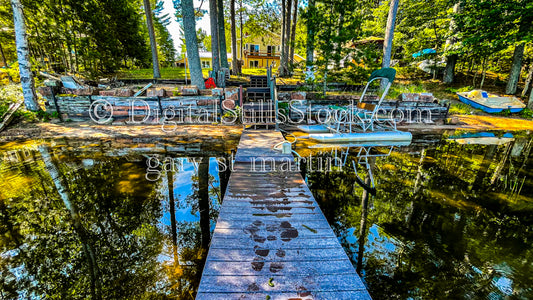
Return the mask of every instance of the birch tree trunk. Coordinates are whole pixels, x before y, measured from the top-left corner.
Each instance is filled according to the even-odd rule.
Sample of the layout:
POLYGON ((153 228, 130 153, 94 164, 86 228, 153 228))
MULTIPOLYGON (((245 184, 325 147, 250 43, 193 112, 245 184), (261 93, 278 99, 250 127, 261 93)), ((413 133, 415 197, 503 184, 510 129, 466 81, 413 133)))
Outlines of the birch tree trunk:
POLYGON ((291 32, 290 43, 289 60, 290 64, 294 64, 294 49, 295 43, 296 27, 297 23, 298 5, 298 0, 294 0, 294 5, 292 21, 292 27, 291 32))
POLYGON ((22 3, 18 0, 11 0, 11 4, 13 11, 14 25, 16 44, 17 55, 19 64, 20 80, 23 92, 24 101, 26 109, 33 111, 39 111, 40 108, 37 102, 37 97, 35 91, 35 85, 33 76, 31 71, 31 67, 29 55, 29 49, 28 45, 26 27, 25 23, 22 3))
POLYGON ((217 75, 220 68, 219 43, 218 32, 217 7, 217 0, 209 0, 209 14, 210 18, 211 38, 212 65, 212 69, 217 75))
MULTIPOLYGON (((451 54, 446 57, 446 66, 444 72, 444 76, 443 80, 445 84, 451 84, 454 80, 455 67, 457 62, 458 56, 457 54, 451 54)), ((449 36, 446 41, 445 52, 451 50, 457 41, 455 34, 456 30, 456 24, 454 16, 452 16, 449 27, 449 36)), ((456 2, 453 8, 454 15, 460 13, 460 2, 456 2)))
POLYGON ((230 0, 230 14, 231 32, 231 36, 232 58, 232 66, 233 74, 238 75, 236 74, 240 74, 240 70, 239 65, 240 65, 237 58, 237 44, 236 25, 235 4, 235 0, 230 0))
POLYGON ((229 66, 227 56, 226 39, 225 32, 224 9, 223 0, 217 0, 217 11, 218 21, 217 19, 218 24, 219 32, 218 36, 220 52, 220 64, 222 68, 229 68, 229 66))
POLYGON ((309 0, 308 6, 307 23, 307 29, 306 52, 306 66, 312 66, 314 62, 314 54, 315 32, 315 24, 314 24, 316 12, 315 0, 309 0))
POLYGON ((175 265, 179 265, 179 259, 177 249, 177 234, 176 215, 175 210, 174 187, 174 175, 172 171, 168 169, 167 174, 168 195, 169 203, 169 209, 171 225, 172 249, 173 256, 175 265))
POLYGON ((53 161, 49 151, 49 147, 41 145, 39 148, 40 153, 46 169, 49 174, 62 201, 70 214, 73 225, 74 228, 79 237, 86 260, 89 268, 91 281, 91 293, 92 299, 101 299, 101 291, 99 277, 99 272, 94 247, 88 239, 88 236, 81 222, 81 221, 77 206, 71 201, 69 193, 60 175, 59 169, 56 166, 53 161))
POLYGON ((143 0, 146 19, 151 48, 152 56, 153 70, 153 74, 154 78, 161 78, 160 71, 158 54, 156 38, 154 31, 152 15, 152 11, 150 3, 150 0, 143 0))
POLYGON ((198 48, 198 44, 196 32, 195 17, 195 11, 193 3, 193 0, 182 0, 182 7, 183 23, 186 48, 188 59, 188 63, 190 71, 191 79, 191 83, 201 89, 205 89, 205 83, 203 77, 199 55, 198 48))
POLYGON ((400 0, 391 0, 390 5, 390 9, 388 14, 387 25, 385 32, 384 47, 383 49, 384 51, 382 63, 382 68, 386 68, 390 67, 392 48, 393 39, 395 26, 395 22, 399 1, 400 0))

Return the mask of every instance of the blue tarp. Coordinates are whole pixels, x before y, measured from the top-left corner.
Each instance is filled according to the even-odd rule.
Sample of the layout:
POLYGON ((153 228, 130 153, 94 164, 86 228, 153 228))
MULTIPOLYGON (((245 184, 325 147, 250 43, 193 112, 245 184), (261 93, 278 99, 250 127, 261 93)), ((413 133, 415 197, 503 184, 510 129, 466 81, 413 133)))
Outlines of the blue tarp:
POLYGON ((424 49, 416 53, 412 54, 412 57, 415 58, 425 55, 431 54, 435 54, 436 52, 436 50, 427 48, 428 49, 424 49))

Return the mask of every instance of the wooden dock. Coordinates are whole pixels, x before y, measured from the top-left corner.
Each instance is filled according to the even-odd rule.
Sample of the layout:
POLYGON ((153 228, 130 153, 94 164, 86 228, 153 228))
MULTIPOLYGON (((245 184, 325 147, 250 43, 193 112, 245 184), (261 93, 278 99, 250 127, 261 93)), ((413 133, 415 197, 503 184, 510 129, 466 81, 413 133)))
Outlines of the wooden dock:
POLYGON ((282 133, 271 131, 244 131, 237 150, 234 169, 232 172, 211 243, 196 299, 370 299, 370 296, 300 174, 295 171, 281 171, 279 165, 293 159, 293 155, 284 155, 273 150, 273 146, 284 140, 282 133), (264 170, 259 169, 260 161, 268 162, 269 167, 264 170), (256 170, 250 170, 255 159, 256 170), (277 168, 270 168, 277 164, 277 168))

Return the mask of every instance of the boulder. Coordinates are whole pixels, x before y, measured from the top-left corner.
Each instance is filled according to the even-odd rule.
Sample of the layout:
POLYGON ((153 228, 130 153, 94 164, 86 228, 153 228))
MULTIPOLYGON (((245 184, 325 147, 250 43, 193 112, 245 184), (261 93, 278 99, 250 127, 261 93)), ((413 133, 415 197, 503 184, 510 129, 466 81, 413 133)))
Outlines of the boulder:
POLYGON ((147 92, 146 96, 149 97, 165 97, 166 94, 164 89, 160 88, 151 88, 147 90, 147 92))
POLYGON ((291 100, 305 100, 306 98, 306 92, 298 91, 299 92, 295 92, 291 93, 291 100))
POLYGON ((116 90, 112 90, 114 89, 110 90, 105 90, 99 91, 99 95, 102 96, 116 96, 116 90))
POLYGON ((229 100, 227 99, 222 102, 222 108, 223 110, 227 110, 234 109, 235 107, 235 101, 233 100, 229 100))
POLYGON ((182 86, 180 89, 180 94, 183 95, 189 96, 193 95, 197 95, 199 94, 199 90, 197 86, 192 85, 190 86, 182 86))
POLYGON ((218 97, 223 95, 224 91, 222 88, 213 88, 212 90, 211 88, 212 96, 216 96, 218 97))
POLYGON ((233 88, 226 88, 225 93, 225 99, 228 100, 232 100, 237 101, 239 98, 239 88, 235 87, 233 88))
POLYGON ((116 90, 116 96, 121 97, 132 97, 134 95, 134 91, 130 89, 120 89, 116 90))

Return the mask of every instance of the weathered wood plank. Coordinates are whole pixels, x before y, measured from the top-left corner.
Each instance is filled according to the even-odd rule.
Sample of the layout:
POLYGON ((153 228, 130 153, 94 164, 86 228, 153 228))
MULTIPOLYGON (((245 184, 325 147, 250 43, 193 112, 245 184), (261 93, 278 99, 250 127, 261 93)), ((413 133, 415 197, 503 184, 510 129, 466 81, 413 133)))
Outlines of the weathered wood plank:
POLYGON ((311 300, 309 299, 318 300, 350 300, 369 299, 367 290, 344 291, 328 292, 302 291, 298 292, 288 292, 284 293, 274 292, 263 293, 255 292, 246 292, 224 293, 199 293, 196 298, 198 300, 218 300, 222 299, 227 300, 255 300, 260 299, 283 300, 292 299, 311 300))
POLYGON ((282 292, 295 292, 300 290, 328 292, 345 291, 364 290, 365 286, 355 272, 351 274, 340 274, 320 275, 320 274, 280 276, 273 275, 263 276, 248 276, 202 275, 201 292, 213 292, 217 293, 224 292, 248 292, 252 291, 263 292, 269 292, 273 291, 282 292))
POLYGON ((244 132, 238 148, 236 158, 237 163, 231 175, 212 239, 206 263, 203 272, 197 299, 268 299, 309 299, 370 299, 370 296, 300 174, 296 172, 279 170, 276 164, 271 164, 268 172, 261 173, 250 170, 251 161, 255 158, 271 159, 274 163, 293 156, 283 155, 272 148, 284 140, 281 134, 267 131, 244 132))

